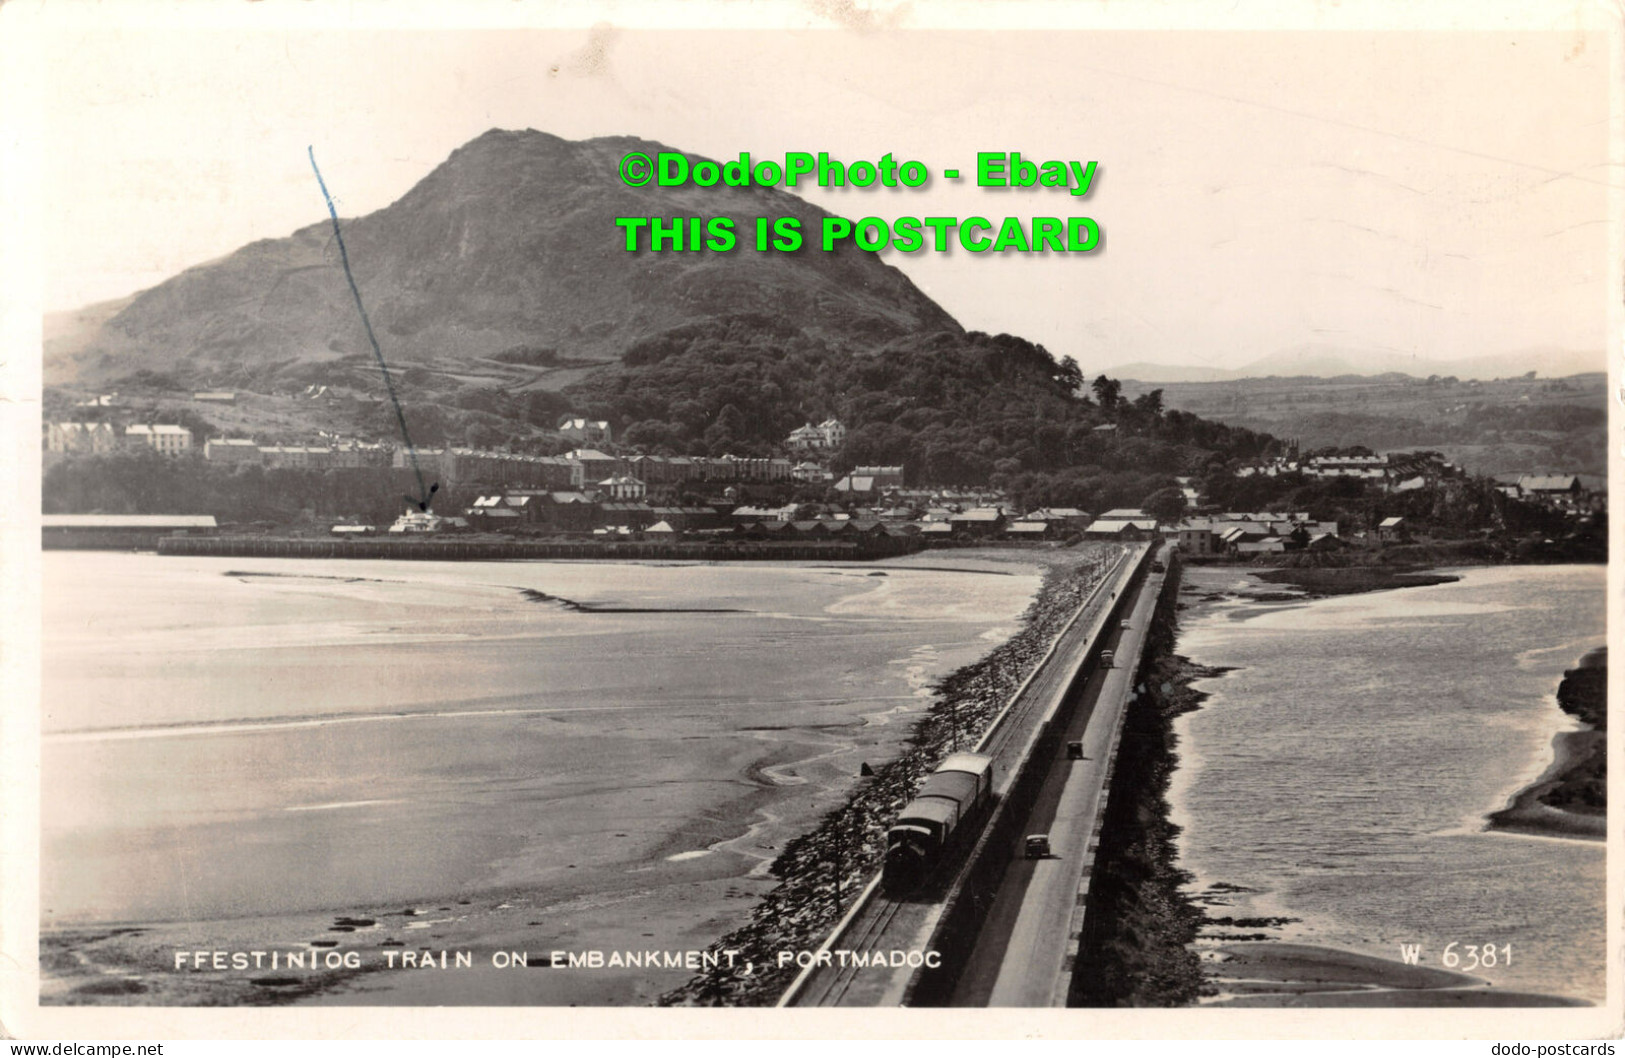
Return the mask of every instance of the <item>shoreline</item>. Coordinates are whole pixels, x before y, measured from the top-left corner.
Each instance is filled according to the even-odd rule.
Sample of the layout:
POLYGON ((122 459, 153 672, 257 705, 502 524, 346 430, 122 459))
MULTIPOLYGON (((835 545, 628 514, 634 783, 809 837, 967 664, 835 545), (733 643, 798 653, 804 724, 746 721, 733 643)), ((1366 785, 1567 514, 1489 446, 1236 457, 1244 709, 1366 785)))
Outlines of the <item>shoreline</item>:
POLYGON ((1266 942, 1227 942, 1213 949, 1203 961, 1216 994, 1198 1005, 1217 1008, 1348 1008, 1471 1007, 1478 1008, 1581 1007, 1593 1005, 1584 1001, 1543 994, 1496 989, 1485 981, 1454 971, 1410 964, 1329 947, 1270 941, 1266 942))
POLYGON ((1129 706, 1103 818, 1076 967, 1068 990, 1067 1007, 1084 1008, 1189 1006, 1203 995, 1207 983, 1194 945, 1206 915, 1185 891, 1192 877, 1178 866, 1178 825, 1172 822, 1167 792, 1179 761, 1173 719, 1198 707, 1208 694, 1191 688, 1192 681, 1228 670, 1204 668, 1175 653, 1183 569, 1176 551, 1150 623, 1139 672, 1143 690, 1129 706))
MULTIPOLYGON (((129 921, 57 926, 41 930, 41 1004, 268 1006, 292 1005, 650 1005, 692 980, 702 953, 720 949, 717 937, 747 921, 781 883, 769 868, 809 842, 818 824, 818 805, 831 803, 823 780, 808 782, 833 744, 816 730, 728 755, 717 780, 745 788, 721 810, 690 820, 637 862, 615 862, 568 871, 587 850, 560 849, 545 863, 513 863, 500 886, 414 898, 413 902, 363 903, 238 918, 178 921, 129 921), (175 970, 170 961, 180 951, 301 953, 309 960, 353 951, 361 965, 294 969, 175 970), (652 947, 673 957, 658 970, 566 967, 549 974, 551 952, 641 952, 652 947), (401 953, 471 952, 472 966, 422 972, 400 968, 401 953), (780 785, 817 793, 808 811, 774 809, 780 785), (518 972, 491 963, 510 950, 521 954, 518 972), (546 886, 526 876, 545 866, 546 886)), ((1022 616, 1055 604, 1058 564, 1088 567, 1105 552, 1069 550, 1052 553, 961 554, 958 573, 1034 574, 1036 588, 1022 616)), ((935 680, 944 686, 1021 651, 1010 643, 1031 630, 1029 621, 1009 639, 935 680)), ((928 697, 885 743, 884 759, 912 753, 906 726, 929 721, 928 697)), ((923 556, 905 556, 874 568, 915 568, 923 556)), ((872 787, 878 780, 852 777, 851 786, 872 787)), ((962 723, 970 712, 961 701, 962 723)))
POLYGON ((1565 673, 1556 693, 1558 707, 1578 724, 1578 729, 1556 733, 1553 740, 1553 761, 1535 780, 1512 796, 1505 808, 1489 815, 1487 829, 1542 837, 1607 841, 1606 778, 1607 751, 1606 646, 1590 651, 1565 673), (1602 811, 1580 811, 1562 807, 1574 802, 1600 807, 1602 811))
POLYGON ((773 951, 810 950, 834 926, 879 867, 885 850, 884 834, 898 806, 909 799, 917 785, 951 749, 971 740, 989 724, 1099 581, 1113 551, 1088 551, 1089 558, 1079 562, 1080 551, 1070 550, 1050 552, 1055 556, 1018 632, 981 659, 939 680, 935 702, 915 723, 904 753, 877 766, 842 806, 827 814, 817 828, 787 844, 769 870, 780 881, 753 909, 749 923, 718 938, 710 948, 742 952, 741 958, 759 969, 742 973, 737 965, 711 968, 658 998, 661 1006, 771 1006, 799 971, 793 963, 782 968, 767 959, 773 951), (839 896, 830 872, 836 864, 839 896))
MULTIPOLYGON (((1605 759, 1606 732, 1587 721, 1606 716, 1606 701, 1599 706, 1591 702, 1563 710, 1583 724, 1578 730, 1557 732, 1552 741, 1553 761, 1534 781, 1512 793, 1504 808, 1485 815, 1484 830, 1559 839, 1606 841, 1606 814, 1572 811, 1547 802, 1554 791, 1585 776, 1594 759, 1605 759)), ((1268 592, 1227 594, 1257 602, 1288 602, 1458 582, 1459 576, 1430 569, 1400 569, 1366 566, 1334 567, 1242 567, 1236 569, 1265 583, 1297 588, 1300 593, 1268 592)), ((1598 651, 1590 652, 1571 672, 1605 666, 1605 649, 1601 666, 1597 663, 1598 651)), ((1221 596, 1204 595, 1199 602, 1212 602, 1221 596)), ((1485 564, 1478 568, 1494 568, 1502 564, 1485 564)))
POLYGON ((1486 830, 1551 838, 1574 839, 1601 842, 1607 841, 1606 816, 1571 812, 1545 803, 1542 799, 1568 779, 1587 761, 1598 747, 1604 747, 1606 733, 1592 730, 1557 732, 1552 741, 1554 760, 1536 780, 1515 793, 1504 808, 1487 816, 1486 830))

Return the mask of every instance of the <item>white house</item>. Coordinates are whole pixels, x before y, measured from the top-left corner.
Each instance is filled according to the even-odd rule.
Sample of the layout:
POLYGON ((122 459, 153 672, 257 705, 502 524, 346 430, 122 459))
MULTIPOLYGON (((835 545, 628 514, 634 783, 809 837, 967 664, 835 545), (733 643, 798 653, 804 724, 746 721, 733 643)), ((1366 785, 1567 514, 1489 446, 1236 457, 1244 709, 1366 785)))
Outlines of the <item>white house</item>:
POLYGON ((612 502, 635 502, 643 500, 646 494, 646 483, 628 475, 616 475, 598 482, 597 488, 612 502))

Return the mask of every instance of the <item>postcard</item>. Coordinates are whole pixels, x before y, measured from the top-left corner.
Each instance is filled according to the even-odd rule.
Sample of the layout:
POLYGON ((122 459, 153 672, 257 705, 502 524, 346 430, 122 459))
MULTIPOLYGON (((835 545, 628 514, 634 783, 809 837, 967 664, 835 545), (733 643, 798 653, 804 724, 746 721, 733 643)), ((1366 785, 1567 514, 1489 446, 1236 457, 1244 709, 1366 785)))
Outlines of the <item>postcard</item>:
POLYGON ((1609 491, 1621 322, 1621 32, 1617 10, 1521 3, 1167 9, 1153 4, 245 4, 58 4, 3 8, 6 460, 17 494, 5 522, 4 1028, 18 1038, 624 1035, 1597 1038, 1617 1030, 1622 1001, 1608 793, 1609 491))

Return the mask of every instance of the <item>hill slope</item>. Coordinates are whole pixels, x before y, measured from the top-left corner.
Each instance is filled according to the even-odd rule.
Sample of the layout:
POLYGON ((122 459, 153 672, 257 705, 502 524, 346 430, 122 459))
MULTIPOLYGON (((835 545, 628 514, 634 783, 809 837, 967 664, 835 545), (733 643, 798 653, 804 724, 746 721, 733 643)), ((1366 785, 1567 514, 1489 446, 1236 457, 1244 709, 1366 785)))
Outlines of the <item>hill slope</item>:
MULTIPOLYGON (((626 187, 617 176, 619 159, 630 150, 654 153, 671 148, 626 136, 572 142, 538 131, 491 131, 461 147, 395 204, 343 224, 350 259, 386 358, 450 372, 491 369, 482 359, 508 352, 507 363, 610 362, 641 338, 689 322, 735 312, 768 312, 815 336, 880 342, 917 330, 960 333, 960 326, 897 270, 854 248, 831 253, 762 254, 742 247, 727 253, 626 253, 616 216, 732 216, 742 232, 759 216, 799 216, 806 225, 828 215, 791 194, 769 189, 626 187)), ((269 389, 272 383, 361 382, 372 369, 370 353, 343 275, 329 224, 324 220, 283 238, 258 241, 220 260, 200 265, 136 296, 105 322, 89 319, 90 331, 47 351, 46 382, 102 384, 145 370, 169 375, 188 385, 269 389)))

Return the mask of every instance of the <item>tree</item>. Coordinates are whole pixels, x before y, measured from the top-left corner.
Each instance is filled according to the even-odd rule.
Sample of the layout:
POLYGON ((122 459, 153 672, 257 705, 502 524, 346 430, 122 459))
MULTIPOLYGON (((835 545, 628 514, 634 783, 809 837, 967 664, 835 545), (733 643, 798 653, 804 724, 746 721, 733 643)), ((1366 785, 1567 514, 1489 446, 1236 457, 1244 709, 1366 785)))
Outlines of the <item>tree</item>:
POLYGON ((1139 411, 1154 419, 1161 416, 1163 409, 1163 390, 1159 388, 1145 393, 1134 401, 1134 407, 1139 411))
POLYGON ((1091 387, 1101 407, 1107 409, 1115 408, 1120 401, 1121 383, 1102 374, 1091 383, 1091 387))
POLYGON ((1056 381, 1064 387, 1068 393, 1075 393, 1083 388, 1084 381, 1080 366, 1075 360, 1069 357, 1062 357, 1059 362, 1059 368, 1055 376, 1056 381))

